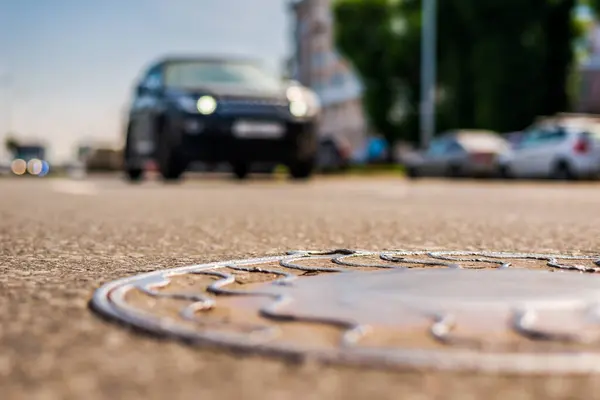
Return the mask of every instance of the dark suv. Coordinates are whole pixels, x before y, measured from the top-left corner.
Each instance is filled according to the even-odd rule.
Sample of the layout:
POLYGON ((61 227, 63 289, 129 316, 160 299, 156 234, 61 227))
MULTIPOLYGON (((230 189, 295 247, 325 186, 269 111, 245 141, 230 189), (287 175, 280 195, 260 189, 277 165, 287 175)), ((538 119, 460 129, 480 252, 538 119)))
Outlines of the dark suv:
POLYGON ((276 163, 286 165, 292 177, 299 179, 310 177, 314 169, 318 143, 316 127, 320 111, 318 99, 312 91, 294 82, 285 82, 269 73, 253 60, 199 57, 169 57, 153 64, 147 71, 139 83, 129 112, 124 153, 124 165, 128 178, 133 181, 142 180, 147 161, 155 161, 162 178, 169 180, 179 179, 192 161, 199 161, 209 163, 230 163, 236 176, 241 179, 246 177, 253 163, 276 163))

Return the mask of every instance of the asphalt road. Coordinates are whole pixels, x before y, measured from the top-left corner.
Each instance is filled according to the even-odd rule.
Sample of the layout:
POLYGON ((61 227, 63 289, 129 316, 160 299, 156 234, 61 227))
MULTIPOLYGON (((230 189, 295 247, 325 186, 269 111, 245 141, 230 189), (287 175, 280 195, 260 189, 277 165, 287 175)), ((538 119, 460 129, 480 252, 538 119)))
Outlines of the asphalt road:
POLYGON ((599 384, 592 378, 506 377, 367 370, 329 365, 291 364, 259 356, 241 356, 206 348, 200 349, 135 333, 98 317, 87 308, 92 293, 101 283, 147 271, 202 262, 277 254, 294 249, 358 248, 367 250, 410 249, 478 250, 599 253, 599 183, 555 183, 407 181, 400 178, 323 178, 296 184, 281 180, 261 180, 239 183, 226 179, 192 179, 180 185, 163 185, 152 181, 136 187, 109 177, 77 181, 54 179, 0 179, 0 399, 190 398, 257 399, 311 398, 393 398, 412 399, 435 398, 578 398, 597 392, 599 384))

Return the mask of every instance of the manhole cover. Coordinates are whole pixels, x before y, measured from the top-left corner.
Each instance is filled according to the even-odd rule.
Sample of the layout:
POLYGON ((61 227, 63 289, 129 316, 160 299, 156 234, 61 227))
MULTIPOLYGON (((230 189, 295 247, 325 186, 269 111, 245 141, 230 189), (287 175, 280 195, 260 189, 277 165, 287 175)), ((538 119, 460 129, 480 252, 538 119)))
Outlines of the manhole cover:
POLYGON ((158 271, 112 282, 97 290, 91 303, 98 312, 142 329, 196 343, 205 343, 284 356, 311 357, 323 360, 381 366, 410 366, 423 368, 484 370, 488 371, 580 373, 600 372, 600 281, 598 257, 592 256, 467 252, 388 251, 384 252, 344 250, 326 252, 298 251, 281 256, 221 262, 158 271))

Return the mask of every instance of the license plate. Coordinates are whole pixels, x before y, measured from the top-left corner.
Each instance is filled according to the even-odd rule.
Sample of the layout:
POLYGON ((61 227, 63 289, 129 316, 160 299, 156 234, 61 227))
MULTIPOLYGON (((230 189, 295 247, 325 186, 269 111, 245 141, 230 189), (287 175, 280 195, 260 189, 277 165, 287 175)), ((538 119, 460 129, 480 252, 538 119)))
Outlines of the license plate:
POLYGON ((242 121, 238 121, 233 126, 233 132, 235 136, 245 138, 278 138, 283 136, 284 132, 284 126, 278 123, 270 122, 242 121))

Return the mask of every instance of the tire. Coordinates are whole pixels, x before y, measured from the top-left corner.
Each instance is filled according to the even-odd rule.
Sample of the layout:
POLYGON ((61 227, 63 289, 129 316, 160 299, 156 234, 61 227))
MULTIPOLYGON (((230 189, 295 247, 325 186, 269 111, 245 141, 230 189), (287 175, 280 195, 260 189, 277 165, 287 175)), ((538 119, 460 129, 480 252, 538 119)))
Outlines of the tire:
POLYGON ((309 179, 312 175, 314 171, 315 164, 314 160, 305 160, 301 161, 297 161, 292 163, 288 166, 290 177, 295 180, 305 180, 309 179))
POLYGON ((458 165, 451 165, 446 172, 446 177, 450 178, 455 179, 463 177, 462 170, 461 172, 461 167, 458 165))
POLYGON ((407 170, 407 176, 411 179, 417 179, 421 177, 420 172, 419 172, 417 167, 409 167, 407 170))
POLYGON ((551 178, 555 180, 559 180, 563 181, 568 180, 575 180, 576 177, 568 163, 565 161, 561 161, 556 163, 556 164, 553 168, 551 178))
POLYGON ((324 172, 336 172, 342 170, 344 163, 339 151, 333 143, 327 142, 320 145, 318 156, 319 158, 319 165, 320 169, 324 172))
POLYGON ((289 158, 287 164, 290 176, 293 180, 305 180, 311 177, 317 165, 319 146, 317 136, 313 131, 311 134, 297 137, 294 149, 289 158))
POLYGON ((505 165, 503 165, 499 167, 498 174, 500 178, 506 180, 510 180, 514 178, 514 177, 509 166, 505 165))
POLYGON ((125 167, 125 174, 128 181, 132 183, 138 183, 144 180, 145 176, 145 170, 139 166, 134 163, 133 158, 133 150, 131 146, 131 138, 130 129, 128 129, 126 139, 126 143, 125 148, 123 153, 124 157, 123 163, 125 167))
POLYGON ((126 171, 126 176, 129 182, 136 183, 143 181, 145 176, 144 172, 145 172, 143 169, 139 168, 127 168, 126 171))
POLYGON ((250 168, 248 164, 246 163, 238 162, 240 163, 233 163, 232 166, 233 172, 235 177, 239 180, 244 180, 248 178, 248 176, 250 168))
POLYGON ((159 172, 164 181, 179 181, 187 168, 188 163, 181 149, 177 132, 172 132, 167 123, 162 123, 159 129, 158 136, 157 162, 159 172))

